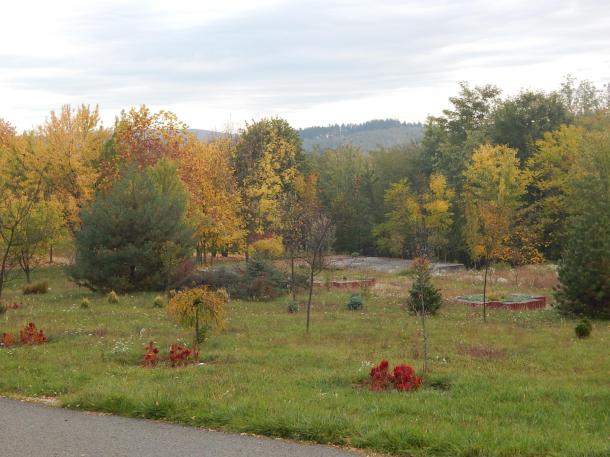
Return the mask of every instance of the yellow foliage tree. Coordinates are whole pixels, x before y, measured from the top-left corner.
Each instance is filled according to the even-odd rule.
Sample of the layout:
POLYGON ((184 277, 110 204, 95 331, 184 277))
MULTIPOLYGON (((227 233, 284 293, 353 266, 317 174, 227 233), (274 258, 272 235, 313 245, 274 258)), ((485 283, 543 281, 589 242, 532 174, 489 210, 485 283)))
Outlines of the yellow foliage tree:
POLYGON ((432 174, 429 179, 427 189, 419 195, 412 191, 406 178, 393 184, 386 190, 384 198, 386 206, 389 210, 386 215, 386 221, 375 228, 374 232, 378 239, 379 247, 395 255, 404 255, 407 249, 416 250, 418 255, 426 255, 429 249, 439 254, 448 244, 448 232, 453 222, 450 206, 455 194, 448 186, 446 178, 442 175, 432 174))
POLYGON ((194 346, 197 346, 206 340, 212 330, 223 330, 225 323, 225 307, 228 301, 228 293, 223 289, 212 291, 206 287, 187 290, 179 293, 171 298, 167 306, 167 312, 169 316, 184 326, 194 327, 195 332, 194 339, 194 346))
POLYGON ((532 229, 538 237, 547 257, 554 259, 558 259, 566 240, 566 222, 568 214, 566 199, 573 190, 572 186, 573 178, 577 168, 577 163, 585 133, 585 129, 575 126, 562 126, 559 130, 545 133, 543 138, 536 142, 536 153, 528 160, 527 167, 533 177, 529 186, 533 201, 526 211, 532 229))
POLYGON ((473 258, 484 261, 485 265, 485 273, 483 293, 483 317, 486 322, 486 291, 489 262, 498 259, 504 251, 506 240, 510 237, 529 178, 527 174, 520 170, 516 150, 505 146, 482 145, 474 151, 471 161, 464 173, 465 178, 464 193, 465 217, 466 221, 464 233, 465 239, 473 258))
POLYGON ((39 149, 36 154, 30 157, 31 169, 39 169, 44 166, 44 178, 49 191, 60 201, 64 204, 67 225, 73 231, 78 228, 80 207, 93 198, 100 175, 98 166, 105 142, 110 136, 109 132, 102 127, 98 107, 92 108, 88 106, 82 105, 74 109, 68 105, 64 105, 59 113, 52 111, 49 118, 37 133, 44 141, 44 147, 39 149))
POLYGON ((213 256, 221 249, 226 249, 231 246, 241 246, 245 235, 240 215, 241 201, 234 175, 231 161, 233 145, 229 138, 218 139, 212 142, 204 142, 191 137, 185 150, 180 159, 179 172, 190 196, 188 216, 196 228, 198 258, 207 263, 207 253, 211 252, 213 256))

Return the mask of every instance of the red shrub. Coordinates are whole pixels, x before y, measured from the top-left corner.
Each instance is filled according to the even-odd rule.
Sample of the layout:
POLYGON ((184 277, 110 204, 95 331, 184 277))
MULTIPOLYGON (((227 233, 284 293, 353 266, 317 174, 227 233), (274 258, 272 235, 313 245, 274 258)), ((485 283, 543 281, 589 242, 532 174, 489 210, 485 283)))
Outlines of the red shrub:
POLYGON ((371 382, 371 390, 376 391, 386 390, 392 382, 392 377, 389 371, 389 363, 387 360, 383 359, 378 366, 373 367, 370 372, 371 382))
POLYGON ((148 345, 145 346, 145 352, 144 356, 143 361, 144 366, 148 366, 150 367, 154 366, 158 363, 159 359, 159 349, 154 346, 154 342, 151 341, 148 345))
POLYGON ((6 305, 6 309, 16 309, 20 308, 21 305, 15 302, 13 303, 9 303, 6 305))
POLYGON ((420 386, 422 382, 422 378, 416 375, 414 370, 411 366, 404 364, 395 366, 393 373, 393 380, 395 388, 400 391, 405 391, 417 390, 420 386))
POLYGON ((20 337, 21 343, 25 345, 34 344, 39 344, 46 343, 47 339, 42 330, 38 330, 33 322, 31 322, 20 331, 20 337))
POLYGON ((2 338, 2 345, 7 348, 12 346, 14 343, 14 337, 9 333, 3 333, 2 338))
POLYGON ((195 362, 198 356, 198 352, 194 350, 182 345, 178 343, 173 343, 170 347, 170 351, 169 355, 170 361, 171 366, 174 367, 184 365, 195 362))
POLYGON ((422 378, 416 375, 414 370, 411 366, 404 364, 396 366, 391 374, 389 371, 389 362, 383 359, 378 366, 372 368, 370 373, 371 381, 371 390, 378 391, 387 390, 392 386, 399 391, 411 391, 416 390, 422 385, 422 378))

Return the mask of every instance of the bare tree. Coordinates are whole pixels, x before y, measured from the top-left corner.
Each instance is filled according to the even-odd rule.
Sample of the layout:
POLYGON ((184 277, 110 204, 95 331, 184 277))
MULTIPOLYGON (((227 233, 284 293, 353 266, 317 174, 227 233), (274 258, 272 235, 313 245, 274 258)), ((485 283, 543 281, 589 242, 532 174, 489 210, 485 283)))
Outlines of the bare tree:
POLYGON ((309 289, 307 307, 306 328, 306 332, 309 333, 310 325, 311 307, 314 282, 314 277, 322 271, 326 265, 326 254, 329 252, 334 240, 334 228, 331 220, 323 213, 317 209, 308 219, 304 221, 304 240, 302 254, 302 259, 306 262, 309 267, 309 289))

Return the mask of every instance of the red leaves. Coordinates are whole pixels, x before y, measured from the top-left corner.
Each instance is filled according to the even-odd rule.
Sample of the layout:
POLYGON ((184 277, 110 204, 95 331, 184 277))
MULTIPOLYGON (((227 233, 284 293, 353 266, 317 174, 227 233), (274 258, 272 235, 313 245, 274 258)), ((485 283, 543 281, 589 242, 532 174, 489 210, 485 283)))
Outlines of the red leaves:
POLYGON ((12 346, 14 343, 14 337, 9 333, 3 333, 1 342, 3 346, 3 347, 7 348, 12 346))
POLYGON ((9 303, 5 305, 6 307, 6 309, 19 309, 21 305, 15 302, 13 303, 9 303))
POLYGON ((159 359, 159 349, 154 346, 154 342, 151 341, 145 348, 145 352, 143 360, 144 367, 145 366, 151 367, 154 366, 158 363, 159 359))
POLYGON ((178 343, 173 343, 170 347, 170 353, 169 355, 171 366, 174 367, 194 362, 198 356, 198 352, 185 346, 181 345, 178 343))
POLYGON ((416 375, 414 370, 411 366, 404 364, 394 367, 393 378, 395 388, 400 391, 408 391, 417 390, 421 386, 422 382, 422 378, 416 375))
MULTIPOLYGON (((177 342, 170 345, 169 354, 169 363, 171 367, 184 366, 196 362, 199 358, 199 352, 195 349, 191 349, 177 342)), ((143 365, 147 367, 154 367, 162 360, 159 349, 156 347, 152 341, 147 345, 145 347, 145 353, 143 359, 143 365)))
POLYGON ((378 366, 373 367, 370 372, 371 382, 371 390, 376 391, 388 390, 392 384, 397 391, 413 391, 418 389, 422 383, 422 378, 416 375, 414 370, 411 366, 404 364, 396 366, 391 374, 389 371, 389 362, 383 359, 378 366))
POLYGON ((20 332, 20 337, 21 343, 25 345, 42 344, 48 340, 44 334, 43 330, 38 330, 33 322, 29 322, 20 332))
POLYGON ((392 377, 388 370, 389 366, 389 362, 387 360, 383 359, 378 366, 372 368, 370 373, 371 381, 371 390, 376 391, 386 390, 392 382, 392 377))

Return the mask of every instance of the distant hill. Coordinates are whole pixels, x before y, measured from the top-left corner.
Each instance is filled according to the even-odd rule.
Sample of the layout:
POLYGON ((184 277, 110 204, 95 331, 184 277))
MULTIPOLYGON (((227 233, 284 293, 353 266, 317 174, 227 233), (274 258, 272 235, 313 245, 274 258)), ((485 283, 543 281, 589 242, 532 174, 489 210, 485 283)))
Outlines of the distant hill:
POLYGON ((311 127, 299 130, 305 150, 310 150, 317 146, 322 149, 334 148, 347 144, 357 146, 366 151, 372 150, 380 146, 388 147, 420 141, 423 135, 423 123, 407 123, 392 119, 373 120, 360 124, 337 124, 324 127, 311 127))
POLYGON ((189 129, 188 131, 191 133, 195 134, 195 135, 198 139, 206 141, 213 140, 220 137, 224 136, 223 132, 214 131, 199 129, 189 129))
MULTIPOLYGON (((336 148, 342 145, 349 144, 359 147, 366 152, 381 146, 390 147, 420 141, 423 135, 423 123, 407 123, 392 119, 373 120, 360 124, 335 124, 324 127, 316 126, 297 130, 303 142, 304 149, 308 151, 317 147, 321 149, 336 148)), ((212 140, 225 135, 221 132, 199 129, 188 129, 202 140, 212 140)))

